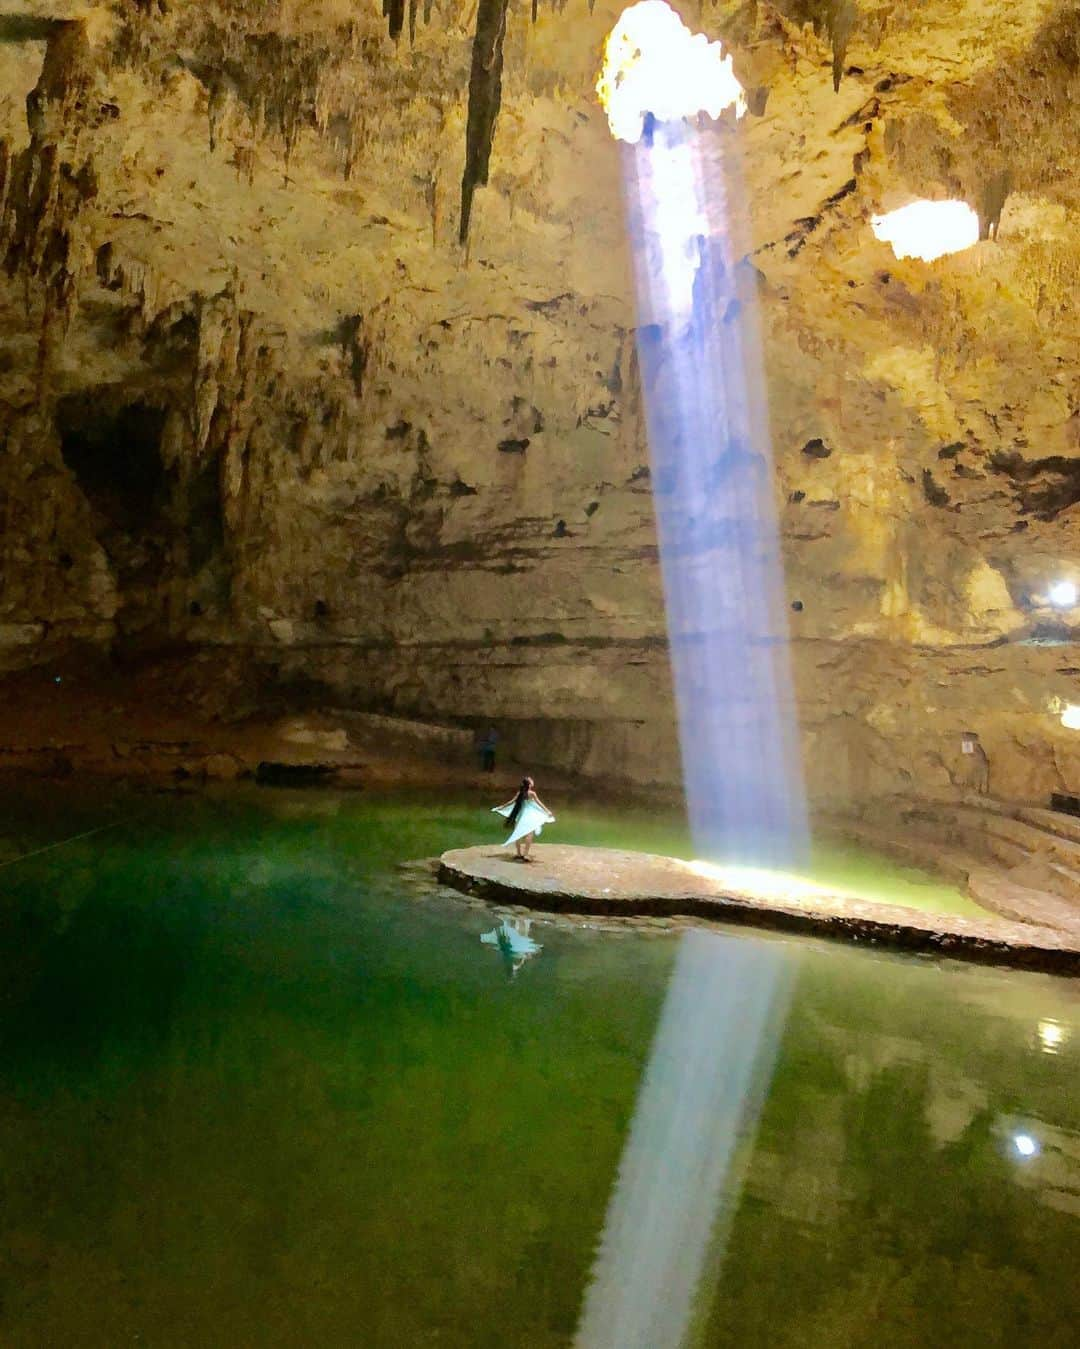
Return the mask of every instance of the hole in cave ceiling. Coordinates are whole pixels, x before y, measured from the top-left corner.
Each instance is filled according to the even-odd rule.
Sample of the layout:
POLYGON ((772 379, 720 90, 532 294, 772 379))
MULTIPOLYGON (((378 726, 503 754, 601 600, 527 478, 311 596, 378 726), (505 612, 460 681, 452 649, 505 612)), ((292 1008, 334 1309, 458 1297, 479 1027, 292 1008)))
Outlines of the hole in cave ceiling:
POLYGON ((693 34, 664 0, 644 0, 624 10, 605 42, 603 69, 595 87, 615 138, 635 144, 641 137, 649 116, 659 121, 674 121, 703 112, 715 120, 729 106, 739 118, 746 110, 745 93, 720 42, 711 42, 701 33, 693 34))
POLYGON ((871 228, 876 238, 890 245, 897 259, 914 258, 927 262, 970 248, 980 240, 980 224, 978 215, 965 201, 934 201, 921 199, 882 215, 871 217, 871 228))

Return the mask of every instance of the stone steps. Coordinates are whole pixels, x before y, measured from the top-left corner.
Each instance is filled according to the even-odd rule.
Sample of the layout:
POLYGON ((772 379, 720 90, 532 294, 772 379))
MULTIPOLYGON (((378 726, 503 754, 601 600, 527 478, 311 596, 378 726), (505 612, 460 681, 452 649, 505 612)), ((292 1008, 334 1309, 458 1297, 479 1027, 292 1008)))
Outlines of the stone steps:
POLYGON ((932 870, 967 889, 977 902, 1007 917, 1074 932, 1080 931, 1080 822, 1037 807, 1013 806, 991 801, 909 805, 878 811, 873 822, 860 821, 853 833, 875 849, 932 870))
POLYGON ((945 845, 965 845, 980 853, 987 853, 1008 865, 1021 865, 1032 857, 1050 855, 1067 867, 1080 872, 1080 842, 1067 835, 1049 830, 1038 817, 1053 814, 1019 807, 1015 815, 995 803, 986 807, 970 805, 943 805, 935 808, 915 807, 901 811, 901 821, 918 836, 945 845), (1020 809, 1024 810, 1024 818, 1020 818, 1020 809))
POLYGON ((1004 876, 978 867, 971 869, 968 879, 968 892, 974 900, 988 910, 1015 921, 1050 927, 1056 930, 1075 933, 1080 931, 1080 908, 1070 901, 1036 887, 1020 884, 1009 875, 1004 876))
POLYGON ((983 830, 989 849, 996 857, 1010 865, 1022 865, 1033 857, 1050 858, 1068 870, 1080 874, 1080 843, 1028 820, 1012 817, 994 812, 981 812, 977 807, 964 807, 962 816, 970 825, 983 830))
POLYGON ((1017 818, 1045 831, 1080 845, 1080 819, 1062 813, 1039 807, 1018 807, 1015 813, 1017 818))
POLYGON ((1062 895, 1080 904, 1080 872, 1053 859, 1035 857, 1010 871, 1010 877, 1019 883, 1062 895))

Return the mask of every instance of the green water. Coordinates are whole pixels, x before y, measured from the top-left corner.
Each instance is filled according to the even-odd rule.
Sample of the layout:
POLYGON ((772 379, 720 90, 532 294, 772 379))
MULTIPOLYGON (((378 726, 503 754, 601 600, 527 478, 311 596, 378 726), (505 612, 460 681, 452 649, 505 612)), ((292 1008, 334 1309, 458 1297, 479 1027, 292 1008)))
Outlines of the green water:
MULTIPOLYGON (((571 1345, 680 937, 532 922, 538 953, 524 959, 482 939, 500 919, 397 870, 398 862, 493 837, 483 803, 264 792, 205 798, 113 798, 49 792, 0 798, 0 1341, 2 1346, 556 1346, 571 1345), (4 861, 115 818, 128 822, 10 866, 4 861)), ((1080 1310, 1080 1124, 1077 986, 1062 980, 734 932, 719 937, 730 961, 769 948, 790 990, 775 1028, 775 1059, 724 1189, 694 1306, 694 1344, 713 1346, 1072 1346, 1080 1310)), ((676 824, 594 810, 560 821, 559 839, 661 850, 676 824)), ((947 892, 906 874, 897 883, 940 900, 947 892)), ((719 1026, 716 1054, 736 1052, 733 1031, 719 1026)), ((847 854, 822 865, 865 869, 867 861, 847 854)))

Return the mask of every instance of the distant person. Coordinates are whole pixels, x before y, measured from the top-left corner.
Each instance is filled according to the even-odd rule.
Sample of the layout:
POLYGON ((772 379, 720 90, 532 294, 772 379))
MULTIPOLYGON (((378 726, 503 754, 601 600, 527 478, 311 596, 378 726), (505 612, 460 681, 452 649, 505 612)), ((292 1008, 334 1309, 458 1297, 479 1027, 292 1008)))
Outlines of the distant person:
POLYGON ((505 817, 511 832, 503 847, 515 846, 516 853, 515 860, 522 862, 530 862, 529 852, 534 838, 540 834, 543 826, 555 822, 555 817, 535 794, 533 778, 526 776, 522 781, 516 796, 492 811, 505 817))
POLYGON ((490 773, 494 772, 496 761, 496 752, 498 740, 497 731, 493 728, 489 728, 479 745, 482 771, 490 773))

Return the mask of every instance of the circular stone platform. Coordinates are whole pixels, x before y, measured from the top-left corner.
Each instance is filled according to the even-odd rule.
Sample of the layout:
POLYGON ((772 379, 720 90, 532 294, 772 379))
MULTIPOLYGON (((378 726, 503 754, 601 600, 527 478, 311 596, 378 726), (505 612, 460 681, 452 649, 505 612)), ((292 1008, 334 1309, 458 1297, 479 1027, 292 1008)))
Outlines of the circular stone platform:
POLYGON ((695 864, 659 856, 609 849, 551 845, 535 846, 530 864, 518 863, 502 847, 486 845, 444 853, 439 862, 438 880, 463 892, 543 911, 614 916, 692 916, 713 921, 812 934, 1061 973, 1080 974, 1080 939, 1057 929, 995 918, 975 919, 935 914, 851 897, 793 879, 765 876, 759 888, 740 878, 738 886, 695 870, 695 864))

